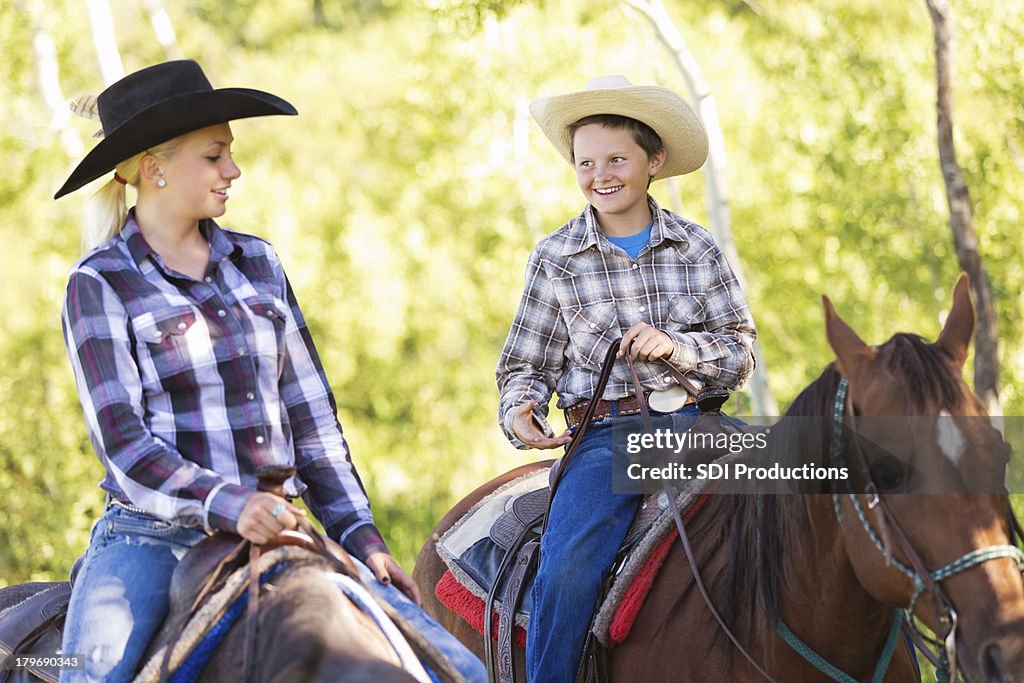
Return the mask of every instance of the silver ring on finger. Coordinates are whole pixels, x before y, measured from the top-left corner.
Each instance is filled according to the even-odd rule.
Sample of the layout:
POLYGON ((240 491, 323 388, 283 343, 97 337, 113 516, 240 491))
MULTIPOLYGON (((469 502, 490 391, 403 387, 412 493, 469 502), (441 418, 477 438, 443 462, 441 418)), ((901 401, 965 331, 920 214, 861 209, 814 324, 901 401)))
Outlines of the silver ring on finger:
POLYGON ((271 514, 276 520, 282 514, 285 509, 284 503, 279 503, 271 510, 271 514))

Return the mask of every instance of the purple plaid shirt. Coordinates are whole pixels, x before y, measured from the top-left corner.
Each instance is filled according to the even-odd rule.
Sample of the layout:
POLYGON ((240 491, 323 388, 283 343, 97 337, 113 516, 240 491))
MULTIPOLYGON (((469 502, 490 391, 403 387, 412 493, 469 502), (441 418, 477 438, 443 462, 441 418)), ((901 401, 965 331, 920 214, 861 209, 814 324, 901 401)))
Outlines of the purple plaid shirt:
MULTIPOLYGON (((500 393, 499 422, 510 441, 519 448, 527 448, 511 430, 515 408, 530 399, 537 400, 533 416, 548 435, 554 435, 545 417, 553 391, 559 393, 558 408, 566 408, 593 397, 607 349, 632 326, 642 321, 669 335, 676 347, 667 361, 700 388, 706 385, 739 388, 754 371, 753 345, 757 333, 742 290, 717 244, 705 229, 660 207, 648 197, 653 220, 650 241, 634 259, 608 241, 598 225, 591 206, 536 244, 527 266, 524 292, 496 370, 496 379, 500 393)), ((663 363, 638 362, 637 369, 642 385, 649 390, 663 390, 677 384, 663 363)), ((621 399, 633 393, 626 362, 617 361, 603 396, 607 400, 621 399)))
POLYGON ((219 228, 213 220, 200 223, 212 251, 206 275, 201 282, 169 269, 145 241, 131 211, 121 233, 88 254, 71 269, 63 313, 63 331, 91 441, 107 473, 100 486, 112 496, 161 517, 216 530, 235 531, 242 508, 256 489, 256 469, 268 465, 295 465, 298 475, 285 484, 286 492, 302 496, 328 533, 361 559, 386 548, 373 522, 367 496, 354 468, 336 413, 336 404, 311 337, 273 246, 259 238, 219 228))

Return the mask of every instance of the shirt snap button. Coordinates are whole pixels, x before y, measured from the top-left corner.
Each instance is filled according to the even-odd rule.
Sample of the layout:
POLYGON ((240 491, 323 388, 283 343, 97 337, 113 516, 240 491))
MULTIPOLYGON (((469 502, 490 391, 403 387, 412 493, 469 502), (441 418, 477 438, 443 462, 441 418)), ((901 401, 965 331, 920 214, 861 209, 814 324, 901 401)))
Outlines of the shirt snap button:
POLYGON ((248 392, 246 395, 247 400, 251 401, 255 399, 255 396, 253 392, 248 392))
POLYGON ((257 444, 263 444, 265 440, 263 436, 256 436, 255 440, 257 444))
POLYGON ((177 326, 178 330, 184 330, 187 328, 187 324, 184 322, 179 322, 177 326))
POLYGON ((243 356, 246 354, 246 350, 243 348, 239 348, 237 352, 239 356, 243 356))
POLYGON ((594 329, 598 326, 594 323, 590 323, 589 326, 592 329, 594 329))
POLYGON ((226 311, 223 309, 221 309, 217 311, 218 316, 221 317, 225 317, 226 315, 226 311))

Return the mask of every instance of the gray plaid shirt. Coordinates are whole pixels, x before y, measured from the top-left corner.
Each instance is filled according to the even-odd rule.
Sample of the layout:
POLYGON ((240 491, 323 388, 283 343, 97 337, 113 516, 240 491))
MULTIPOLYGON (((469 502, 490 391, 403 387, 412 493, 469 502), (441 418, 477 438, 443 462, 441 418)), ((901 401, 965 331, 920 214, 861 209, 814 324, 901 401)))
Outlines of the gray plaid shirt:
MULTIPOLYGON (((671 336, 676 348, 667 361, 696 384, 738 389, 755 369, 752 348, 757 334, 744 296, 721 250, 705 229, 660 207, 649 197, 654 222, 649 243, 633 261, 622 249, 611 244, 601 232, 591 206, 539 242, 533 250, 527 266, 524 292, 495 372, 500 393, 499 421, 508 439, 519 448, 527 447, 510 430, 515 407, 531 399, 536 400, 535 417, 546 433, 553 434, 545 416, 552 392, 558 392, 558 407, 564 409, 594 396, 602 362, 610 345, 635 323, 644 322, 671 336)), ((676 384, 662 362, 636 364, 643 387, 649 390, 662 390, 676 384)), ((626 363, 617 362, 603 397, 610 401, 632 394, 626 363)))

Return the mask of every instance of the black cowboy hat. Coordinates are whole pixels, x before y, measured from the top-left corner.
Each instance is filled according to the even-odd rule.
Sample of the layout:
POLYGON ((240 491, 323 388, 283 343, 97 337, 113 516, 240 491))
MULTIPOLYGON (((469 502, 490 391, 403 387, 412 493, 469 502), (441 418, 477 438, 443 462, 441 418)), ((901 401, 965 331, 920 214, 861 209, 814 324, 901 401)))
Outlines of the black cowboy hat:
POLYGON ((176 60, 148 67, 127 76, 108 87, 96 98, 104 137, 78 165, 53 199, 57 199, 112 171, 117 164, 149 148, 189 132, 232 120, 269 115, 297 115, 296 109, 284 99, 263 91, 244 88, 213 89, 198 63, 191 60, 176 60))

